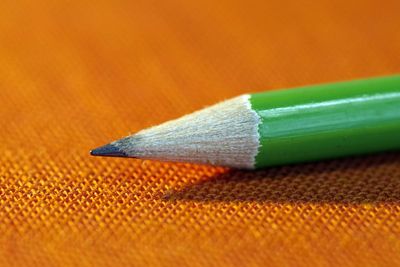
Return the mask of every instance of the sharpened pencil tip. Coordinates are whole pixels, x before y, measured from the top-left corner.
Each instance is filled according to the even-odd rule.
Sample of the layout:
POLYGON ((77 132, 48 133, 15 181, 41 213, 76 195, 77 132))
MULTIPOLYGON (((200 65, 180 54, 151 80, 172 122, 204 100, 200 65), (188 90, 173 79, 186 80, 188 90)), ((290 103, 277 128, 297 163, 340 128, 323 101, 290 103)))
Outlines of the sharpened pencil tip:
POLYGON ((122 151, 116 146, 112 144, 109 144, 105 145, 90 151, 90 154, 93 156, 98 156, 117 157, 127 157, 127 154, 122 151))

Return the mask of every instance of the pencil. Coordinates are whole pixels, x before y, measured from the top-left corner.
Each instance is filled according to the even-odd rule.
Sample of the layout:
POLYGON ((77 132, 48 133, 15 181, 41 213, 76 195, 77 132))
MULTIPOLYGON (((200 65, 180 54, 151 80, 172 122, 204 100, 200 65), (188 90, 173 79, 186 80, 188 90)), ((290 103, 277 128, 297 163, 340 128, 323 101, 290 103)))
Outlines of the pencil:
POLYGON ((390 76, 287 89, 242 95, 182 117, 139 132, 90 151, 93 156, 128 157, 166 161, 203 163, 245 169, 256 169, 270 166, 313 161, 346 156, 400 149, 400 75, 390 76))

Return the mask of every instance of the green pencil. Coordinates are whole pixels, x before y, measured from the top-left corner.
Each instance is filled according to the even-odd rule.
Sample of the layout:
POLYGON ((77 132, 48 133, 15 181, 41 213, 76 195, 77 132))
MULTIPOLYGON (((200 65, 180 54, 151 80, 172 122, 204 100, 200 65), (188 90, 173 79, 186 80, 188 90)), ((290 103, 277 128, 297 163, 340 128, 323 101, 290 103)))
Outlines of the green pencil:
POLYGON ((244 95, 234 98, 166 123, 144 130, 91 151, 92 156, 105 156, 129 157, 170 161, 203 163, 237 168, 254 169, 270 166, 312 161, 345 156, 400 149, 400 75, 311 86, 244 95))

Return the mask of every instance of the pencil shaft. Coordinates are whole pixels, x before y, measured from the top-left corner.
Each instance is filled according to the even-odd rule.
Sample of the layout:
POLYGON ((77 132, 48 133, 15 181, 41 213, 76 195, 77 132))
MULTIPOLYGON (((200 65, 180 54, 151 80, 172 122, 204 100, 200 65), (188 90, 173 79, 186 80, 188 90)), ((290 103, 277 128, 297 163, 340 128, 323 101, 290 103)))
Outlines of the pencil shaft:
POLYGON ((250 101, 253 108, 261 118, 259 129, 261 147, 256 158, 256 168, 267 166, 309 161, 372 152, 396 149, 400 149, 400 76, 386 77, 298 88, 291 90, 282 90, 255 94, 251 95, 250 101))

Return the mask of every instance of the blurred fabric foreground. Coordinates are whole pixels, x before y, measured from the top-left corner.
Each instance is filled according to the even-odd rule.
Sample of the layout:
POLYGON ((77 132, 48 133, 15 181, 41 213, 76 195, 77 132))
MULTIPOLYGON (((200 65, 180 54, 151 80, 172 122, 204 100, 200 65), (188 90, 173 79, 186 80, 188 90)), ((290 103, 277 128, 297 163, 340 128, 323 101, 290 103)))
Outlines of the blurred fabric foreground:
POLYGON ((211 1, 44 1, 1 0, 0 8, 0 266, 389 266, 400 265, 400 154, 396 152, 248 172, 205 166, 124 159, 92 158, 87 154, 90 149, 144 128, 174 118, 224 99, 244 93, 311 84, 400 73, 400 1, 327 1, 211 1))

